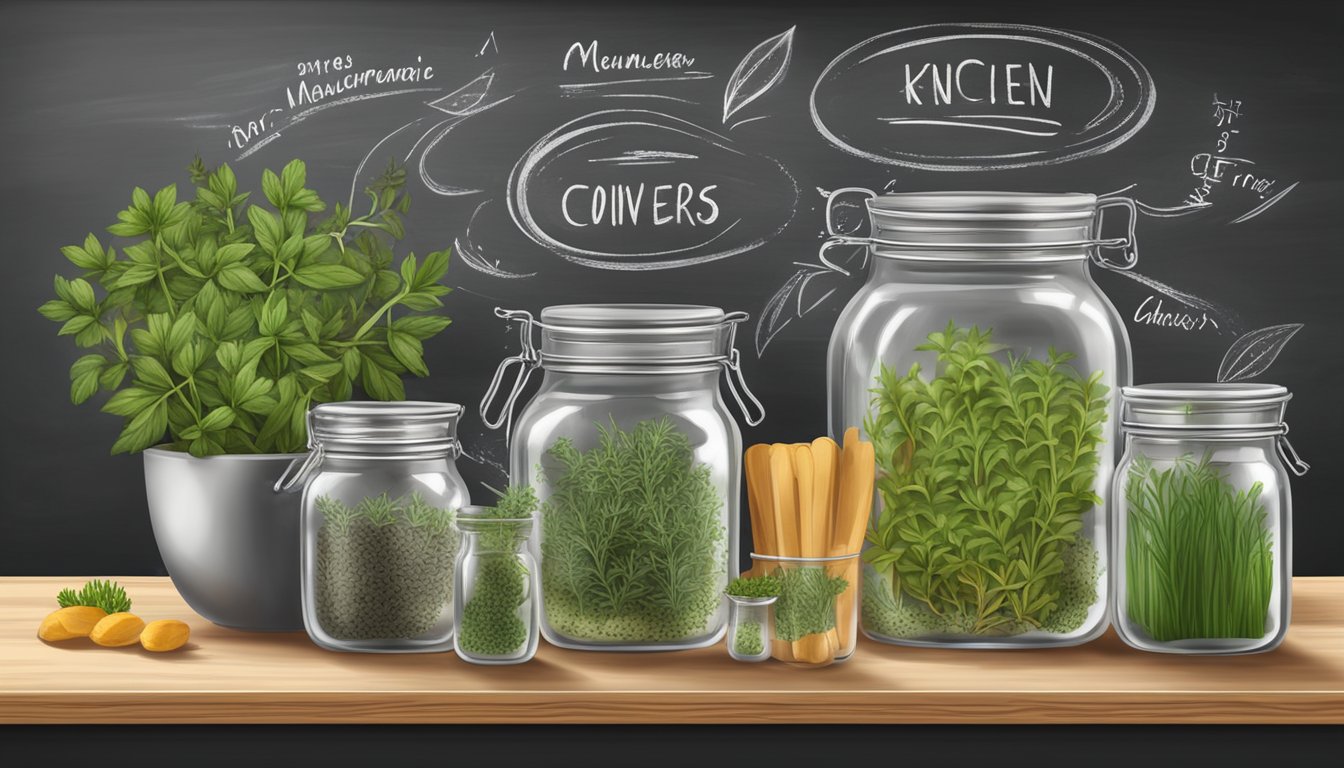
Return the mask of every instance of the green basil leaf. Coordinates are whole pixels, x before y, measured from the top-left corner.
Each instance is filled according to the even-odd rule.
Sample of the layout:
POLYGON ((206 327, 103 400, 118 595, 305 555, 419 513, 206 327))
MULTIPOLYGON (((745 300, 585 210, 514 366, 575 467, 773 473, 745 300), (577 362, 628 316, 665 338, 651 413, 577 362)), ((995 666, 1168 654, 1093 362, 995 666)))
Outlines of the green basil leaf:
POLYGON ((77 310, 67 302, 63 300, 55 299, 46 302, 37 309, 45 318, 58 322, 63 322, 72 318, 78 314, 77 310))
POLYGON ((345 266, 332 264, 313 264, 297 269, 294 273, 294 278, 302 284, 308 287, 322 290, 351 287, 361 284, 365 280, 359 273, 345 266))
POLYGON ((288 196, 283 189, 280 178, 271 170, 265 169, 262 176, 262 187, 263 193, 266 198, 272 205, 278 209, 285 209, 288 196))
POLYGON ((150 447, 162 439, 167 428, 167 406, 162 400, 158 403, 139 412, 130 420, 111 449, 113 454, 138 452, 150 447))
POLYGON ((163 394, 143 388, 133 386, 115 393, 104 405, 101 410, 107 413, 120 416, 132 416, 157 402, 163 394))
POLYGON ((375 362, 370 356, 365 355, 362 367, 362 387, 372 397, 378 400, 388 401, 405 400, 404 386, 400 378, 375 362))
POLYGON ((425 377, 429 375, 428 369, 423 359, 423 347, 421 342, 413 336, 393 331, 389 333, 387 338, 390 350, 393 354, 409 371, 418 376, 425 377))
POLYGON ((248 219, 251 224, 258 243, 262 249, 267 255, 274 256, 282 239, 280 224, 271 213, 257 206, 249 206, 247 211, 248 219))
POLYGON ((215 278, 223 288, 241 293, 263 293, 268 290, 268 286, 247 266, 235 263, 225 267, 216 274, 215 278))
POLYGON ((221 406, 212 410, 201 420, 200 425, 201 429, 206 432, 217 432, 227 428, 233 424, 235 420, 235 413, 232 408, 225 406, 221 406))
POLYGON ((441 332, 452 322, 450 317, 439 315, 416 315, 398 318, 393 324, 393 329, 399 333, 404 333, 421 340, 427 339, 441 332))
POLYGON ((164 391, 172 389, 174 385, 168 372, 158 360, 149 357, 139 356, 131 359, 131 365, 138 381, 152 388, 164 391))

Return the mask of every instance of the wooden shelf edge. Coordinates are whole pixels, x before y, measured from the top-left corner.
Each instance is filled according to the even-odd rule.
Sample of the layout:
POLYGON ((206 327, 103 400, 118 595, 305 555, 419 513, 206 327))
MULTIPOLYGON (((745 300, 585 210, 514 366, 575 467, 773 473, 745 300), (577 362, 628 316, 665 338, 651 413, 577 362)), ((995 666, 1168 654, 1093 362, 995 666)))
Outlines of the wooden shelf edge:
POLYGON ((75 705, 68 695, 14 694, 0 695, 0 724, 668 724, 1344 724, 1344 693, 1255 693, 1194 696, 1189 694, 1057 693, 1033 695, 997 693, 922 693, 908 701, 885 694, 793 694, 764 702, 759 695, 684 693, 604 693, 599 696, 519 694, 492 692, 445 695, 408 692, 361 692, 357 693, 97 694, 75 705))

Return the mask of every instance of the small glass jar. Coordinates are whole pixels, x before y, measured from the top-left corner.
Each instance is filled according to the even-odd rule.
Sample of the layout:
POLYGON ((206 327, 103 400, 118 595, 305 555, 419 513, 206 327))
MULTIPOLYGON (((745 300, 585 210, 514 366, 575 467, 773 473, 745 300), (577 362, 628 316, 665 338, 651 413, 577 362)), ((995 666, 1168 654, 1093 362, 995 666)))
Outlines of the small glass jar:
POLYGON ((858 621, 857 607, 859 554, 825 557, 786 557, 752 553, 754 574, 773 577, 780 582, 780 593, 772 608, 772 657, 797 666, 818 667, 846 661, 853 653, 856 645, 858 621))
POLYGON ((735 660, 746 662, 760 662, 770 659, 772 652, 771 606, 778 600, 777 596, 761 597, 747 597, 728 594, 729 610, 727 637, 728 654, 735 660))
POLYGON ((535 655, 538 645, 539 606, 536 565, 527 547, 533 522, 532 518, 492 518, 493 508, 468 506, 459 511, 456 523, 464 538, 455 564, 453 597, 455 625, 454 646, 459 657, 471 663, 487 665, 514 664, 528 661, 535 655))
POLYGON ((1114 589, 1117 632, 1125 643, 1144 651, 1195 654, 1246 654, 1271 650, 1281 644, 1289 623, 1291 596, 1291 501, 1288 470, 1300 476, 1309 469, 1288 444, 1283 414, 1291 395, 1284 387, 1270 384, 1221 383, 1217 384, 1160 384, 1126 387, 1123 391, 1127 450, 1118 469, 1114 493, 1116 521, 1113 560, 1117 567, 1114 589))
POLYGON ((275 486, 285 491, 303 482, 302 553, 302 598, 305 627, 313 642, 328 650, 370 652, 440 652, 453 650, 453 567, 460 537, 453 523, 455 511, 469 501, 466 487, 453 462, 461 450, 455 436, 461 405, 425 402, 342 402, 316 405, 308 414, 310 454, 294 462, 275 486))
POLYGON ((1131 349, 1121 316, 1092 279, 1089 266, 1127 270, 1135 261, 1132 202, 1083 194, 943 192, 878 195, 866 191, 870 236, 836 235, 822 247, 868 246, 868 279, 838 317, 828 351, 829 427, 835 439, 854 426, 875 445, 878 467, 877 502, 864 558, 863 631, 876 640, 904 645, 984 648, 1078 645, 1100 635, 1107 625, 1107 497, 1117 456, 1118 387, 1130 384, 1131 349), (1122 205, 1130 214, 1128 238, 1102 239, 1101 212, 1122 205), (1120 263, 1102 257, 1116 248, 1123 252, 1120 263))
POLYGON ((723 637, 727 620, 722 595, 737 568, 742 444, 739 429, 720 392, 721 376, 752 425, 764 415, 742 380, 734 340, 737 326, 747 315, 702 305, 592 304, 547 307, 536 319, 524 311, 495 310, 500 316, 520 323, 521 353, 502 362, 481 404, 482 420, 493 429, 510 422, 513 406, 536 367, 545 372, 539 388, 509 428, 511 482, 536 488, 540 504, 532 547, 539 564, 542 596, 542 634, 552 645, 581 650, 664 651, 710 646, 723 637), (515 367, 511 388, 502 387, 511 367, 515 367), (540 330, 540 349, 533 347, 533 330, 540 330))

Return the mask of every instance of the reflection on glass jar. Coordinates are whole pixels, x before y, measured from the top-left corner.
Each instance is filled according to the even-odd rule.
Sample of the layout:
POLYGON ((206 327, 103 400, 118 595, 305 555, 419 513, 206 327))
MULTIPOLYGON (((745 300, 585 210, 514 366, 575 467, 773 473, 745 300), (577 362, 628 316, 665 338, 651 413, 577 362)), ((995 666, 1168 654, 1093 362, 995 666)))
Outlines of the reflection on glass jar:
POLYGON ((305 626, 314 643, 331 650, 375 652, 432 652, 453 650, 452 575, 460 537, 453 523, 456 510, 468 500, 466 488, 452 461, 459 452, 455 434, 460 405, 414 402, 347 402, 316 405, 309 413, 310 453, 303 465, 283 478, 277 487, 292 487, 304 481, 302 533, 303 602, 305 626))
POLYGON ((509 420, 509 410, 534 366, 544 369, 542 385, 511 427, 510 466, 512 483, 534 486, 541 501, 533 547, 541 566, 542 633, 550 643, 569 648, 619 650, 670 650, 710 645, 723 636, 725 623, 722 595, 730 573, 736 574, 741 436, 719 393, 719 376, 726 374, 738 404, 753 400, 741 381, 733 341, 735 326, 745 315, 725 315, 719 308, 679 305, 574 305, 546 308, 538 321, 526 313, 500 312, 522 322, 523 352, 503 363, 482 406, 486 422, 497 426, 509 420), (498 419, 487 414, 510 365, 519 368, 498 419), (532 326, 542 329, 541 350, 532 348, 532 326))
POLYGON ((1099 636, 1106 626, 1106 502, 1116 458, 1117 389, 1130 381, 1130 348, 1121 318, 1088 274, 1089 255, 1101 262, 1100 248, 1134 243, 1100 239, 1098 213, 1111 204, 1087 194, 923 193, 870 197, 870 238, 834 237, 826 246, 867 244, 870 263, 868 280, 840 316, 830 342, 828 378, 831 434, 856 426, 874 443, 878 465, 877 498, 865 555, 862 625, 869 637, 898 644, 991 647, 1073 645, 1099 636))
POLYGON ((1117 632, 1126 643, 1142 650, 1176 653, 1229 654, 1268 651, 1280 645, 1288 626, 1291 597, 1291 502, 1288 476, 1281 455, 1298 475, 1307 470, 1286 440, 1282 414, 1291 395, 1277 384, 1172 384, 1126 387, 1124 393, 1127 450, 1118 471, 1115 492, 1116 524, 1115 561, 1119 570, 1115 590, 1117 632))

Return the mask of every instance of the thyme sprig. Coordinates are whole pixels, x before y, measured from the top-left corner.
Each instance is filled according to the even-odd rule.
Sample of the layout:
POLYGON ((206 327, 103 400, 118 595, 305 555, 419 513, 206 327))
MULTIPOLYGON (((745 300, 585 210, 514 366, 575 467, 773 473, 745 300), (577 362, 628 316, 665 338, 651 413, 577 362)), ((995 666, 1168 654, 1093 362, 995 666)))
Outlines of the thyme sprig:
POLYGON ((1016 357, 992 341, 992 331, 949 325, 915 349, 936 353, 937 373, 926 381, 917 363, 904 376, 883 365, 874 392, 872 412, 864 427, 876 445, 882 510, 868 531, 864 559, 888 581, 898 604, 910 598, 947 625, 964 627, 972 634, 1006 634, 1044 628, 1067 631, 1050 623, 1064 601, 1070 561, 1091 568, 1089 557, 1073 557, 1070 550, 1094 546, 1082 534, 1083 516, 1101 501, 1093 489, 1108 402, 1101 370, 1082 377, 1069 362, 1073 356, 1050 348, 1044 360, 1016 357))

